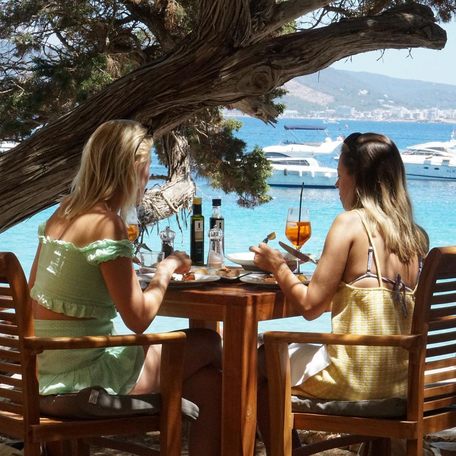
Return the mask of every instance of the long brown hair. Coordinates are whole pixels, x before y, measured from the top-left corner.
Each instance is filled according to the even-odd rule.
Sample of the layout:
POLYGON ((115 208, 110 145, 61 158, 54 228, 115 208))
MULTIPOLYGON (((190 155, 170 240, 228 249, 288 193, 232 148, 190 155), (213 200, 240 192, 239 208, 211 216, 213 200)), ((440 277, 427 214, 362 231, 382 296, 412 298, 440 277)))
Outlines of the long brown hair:
POLYGON ((415 256, 424 257, 428 248, 427 236, 419 226, 414 222, 412 205, 407 190, 404 166, 397 146, 386 136, 374 133, 353 133, 346 138, 342 146, 342 153, 340 158, 350 174, 354 176, 355 182, 355 198, 352 209, 364 209, 369 223, 372 227, 377 229, 384 239, 387 250, 397 255, 400 261, 408 264, 415 256))

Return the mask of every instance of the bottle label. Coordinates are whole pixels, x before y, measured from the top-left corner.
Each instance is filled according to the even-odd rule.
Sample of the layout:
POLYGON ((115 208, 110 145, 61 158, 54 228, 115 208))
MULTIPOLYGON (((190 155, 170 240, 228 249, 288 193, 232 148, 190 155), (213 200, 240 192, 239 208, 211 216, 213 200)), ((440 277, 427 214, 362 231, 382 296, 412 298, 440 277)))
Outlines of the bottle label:
POLYGON ((222 230, 223 233, 224 231, 224 218, 217 218, 211 217, 210 220, 210 228, 217 228, 222 230))
POLYGON ((197 241, 202 241, 204 238, 204 222, 199 220, 196 220, 194 223, 194 240, 197 241))

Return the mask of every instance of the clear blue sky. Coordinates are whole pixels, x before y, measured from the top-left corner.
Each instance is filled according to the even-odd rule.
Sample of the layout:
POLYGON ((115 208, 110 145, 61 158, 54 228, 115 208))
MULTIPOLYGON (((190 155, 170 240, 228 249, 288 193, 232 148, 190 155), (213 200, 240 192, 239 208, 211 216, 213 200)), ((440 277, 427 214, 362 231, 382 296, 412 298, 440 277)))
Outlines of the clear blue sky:
POLYGON ((387 49, 382 57, 380 51, 366 53, 353 56, 351 60, 342 60, 332 65, 332 68, 353 71, 364 71, 372 73, 376 73, 398 78, 419 80, 456 85, 456 20, 446 24, 439 24, 447 31, 447 43, 443 50, 432 50, 419 48, 412 49, 410 58, 408 50, 399 50, 387 49))

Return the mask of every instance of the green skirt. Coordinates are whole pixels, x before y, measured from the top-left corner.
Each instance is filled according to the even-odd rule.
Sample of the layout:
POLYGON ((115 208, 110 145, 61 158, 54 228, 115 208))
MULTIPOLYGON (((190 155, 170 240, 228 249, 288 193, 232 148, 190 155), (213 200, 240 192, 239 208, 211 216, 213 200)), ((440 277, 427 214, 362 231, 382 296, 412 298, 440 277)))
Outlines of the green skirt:
MULTIPOLYGON (((38 356, 39 393, 43 395, 55 394, 78 391, 89 386, 101 386, 112 394, 128 394, 136 383, 141 372, 144 362, 144 351, 142 346, 132 346, 130 347, 113 347, 92 349, 62 350, 47 350, 38 356)), ((35 335, 41 337, 73 337, 107 335, 115 335, 115 330, 111 320, 91 320, 35 320, 35 335)))

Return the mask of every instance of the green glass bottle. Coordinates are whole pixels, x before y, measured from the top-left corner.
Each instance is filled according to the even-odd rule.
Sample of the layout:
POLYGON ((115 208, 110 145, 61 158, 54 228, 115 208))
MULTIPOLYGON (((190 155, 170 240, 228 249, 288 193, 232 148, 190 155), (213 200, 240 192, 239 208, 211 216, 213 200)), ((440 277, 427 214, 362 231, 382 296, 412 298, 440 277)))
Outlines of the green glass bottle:
POLYGON ((193 264, 198 265, 204 265, 204 217, 202 214, 202 199, 199 197, 194 197, 193 202, 193 212, 191 218, 191 223, 190 256, 193 264))

